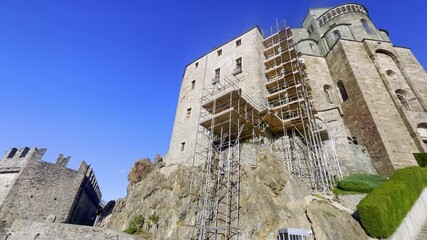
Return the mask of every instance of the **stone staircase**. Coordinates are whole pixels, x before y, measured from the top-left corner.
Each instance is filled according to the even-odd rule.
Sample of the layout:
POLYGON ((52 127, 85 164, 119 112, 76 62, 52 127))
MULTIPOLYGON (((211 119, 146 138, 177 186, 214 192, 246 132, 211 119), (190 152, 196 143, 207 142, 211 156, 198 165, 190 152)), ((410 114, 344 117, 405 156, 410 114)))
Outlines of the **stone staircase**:
POLYGON ((421 229, 416 238, 416 240, 426 240, 427 238, 427 217, 424 221, 423 225, 422 225, 421 229))

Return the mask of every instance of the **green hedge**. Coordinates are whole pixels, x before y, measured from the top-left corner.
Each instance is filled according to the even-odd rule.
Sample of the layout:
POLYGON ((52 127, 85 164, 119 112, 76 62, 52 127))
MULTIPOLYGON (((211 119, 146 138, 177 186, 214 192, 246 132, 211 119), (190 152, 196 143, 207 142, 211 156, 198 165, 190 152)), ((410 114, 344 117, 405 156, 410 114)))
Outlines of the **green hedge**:
POLYGON ((383 184, 378 188, 369 193, 359 204, 357 208, 363 226, 369 235, 376 238, 386 238, 392 235, 395 231, 420 195, 425 186, 427 188, 427 168, 417 167, 412 167, 398 170, 383 184))
POLYGON ((344 191, 351 192, 368 193, 377 188, 381 185, 386 181, 387 177, 378 175, 366 174, 353 174, 346 177, 345 177, 338 183, 337 188, 344 191))
POLYGON ((427 165, 427 153, 415 153, 413 154, 419 166, 424 167, 426 167, 427 165))

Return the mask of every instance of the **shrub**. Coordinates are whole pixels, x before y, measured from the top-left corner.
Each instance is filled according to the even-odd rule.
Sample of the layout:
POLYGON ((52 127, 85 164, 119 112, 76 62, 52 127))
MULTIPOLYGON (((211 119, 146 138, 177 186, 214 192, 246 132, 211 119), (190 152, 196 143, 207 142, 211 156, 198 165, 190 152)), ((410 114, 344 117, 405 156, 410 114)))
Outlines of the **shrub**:
POLYGON ((368 174, 355 174, 345 177, 338 183, 337 188, 341 190, 351 192, 368 193, 377 188, 386 181, 387 177, 383 176, 368 174))
POLYGON ((427 165, 427 153, 415 153, 413 154, 419 166, 424 167, 426 167, 427 165))
POLYGON ((401 169, 396 171, 392 177, 379 187, 367 195, 359 204, 357 208, 362 224, 369 235, 376 238, 386 238, 392 235, 395 231, 420 195, 422 191, 427 185, 427 169, 419 167, 411 167, 409 168, 401 169))

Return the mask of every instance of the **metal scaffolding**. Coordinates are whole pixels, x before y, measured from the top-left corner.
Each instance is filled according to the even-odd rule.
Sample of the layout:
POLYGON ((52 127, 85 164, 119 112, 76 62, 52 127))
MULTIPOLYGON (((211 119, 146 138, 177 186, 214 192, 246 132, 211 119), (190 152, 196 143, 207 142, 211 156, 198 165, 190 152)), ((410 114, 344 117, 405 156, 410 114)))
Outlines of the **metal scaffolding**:
POLYGON ((264 39, 265 72, 266 80, 267 99, 270 110, 271 108, 281 120, 283 126, 276 126, 272 129, 276 137, 273 148, 274 153, 285 165, 288 170, 305 182, 314 190, 325 192, 334 184, 336 177, 341 178, 342 176, 339 163, 333 143, 327 128, 319 128, 320 124, 326 125, 315 117, 316 111, 312 103, 311 88, 309 83, 309 79, 305 71, 306 70, 305 61, 298 50, 296 44, 293 40, 291 29, 284 24, 281 28, 277 23, 276 31, 264 39), (325 140, 330 140, 329 148, 325 146, 325 140))
POLYGON ((265 137, 267 128, 255 103, 250 97, 246 96, 236 84, 240 79, 224 77, 216 80, 214 84, 203 89, 197 138, 193 161, 193 171, 191 181, 189 207, 187 214, 187 224, 194 227, 193 239, 230 239, 239 237, 240 180, 241 142, 254 141, 260 137, 265 137), (201 171, 196 167, 197 163, 202 163, 201 171))
POLYGON ((312 103, 311 91, 304 61, 293 40, 291 28, 284 26, 280 29, 277 23, 277 30, 264 38, 265 76, 267 80, 265 84, 266 98, 262 106, 258 105, 238 87, 239 79, 234 76, 220 78, 216 76, 210 85, 204 87, 202 96, 190 184, 190 192, 186 220, 187 225, 193 228, 191 239, 238 239, 240 231, 239 224, 240 190, 241 144, 245 142, 262 143, 274 154, 287 170, 298 177, 315 191, 324 192, 334 185, 335 177, 342 177, 334 145, 327 129, 326 123, 321 122, 315 117, 316 113, 312 103), (329 141, 327 147, 324 141, 329 141), (261 142, 260 139, 269 139, 261 142))

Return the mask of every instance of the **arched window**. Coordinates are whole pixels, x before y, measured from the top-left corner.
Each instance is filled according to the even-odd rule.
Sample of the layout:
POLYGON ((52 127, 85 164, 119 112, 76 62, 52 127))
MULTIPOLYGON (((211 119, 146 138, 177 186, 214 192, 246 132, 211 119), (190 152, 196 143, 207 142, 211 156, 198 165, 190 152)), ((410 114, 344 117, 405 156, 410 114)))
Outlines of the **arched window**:
POLYGON ((346 91, 345 87, 342 81, 341 80, 337 82, 337 86, 338 88, 343 101, 346 101, 348 99, 348 95, 346 91))
POLYGON ((336 30, 333 32, 333 35, 336 41, 337 40, 341 38, 341 34, 340 31, 336 30))
POLYGON ((333 90, 332 86, 328 85, 324 85, 324 90, 327 102, 329 103, 333 103, 332 96, 332 88, 333 90))
POLYGON ((361 19, 361 22, 365 30, 368 34, 372 34, 372 31, 368 24, 367 20, 365 19, 361 19))
POLYGON ((400 102, 401 106, 405 107, 405 109, 410 110, 411 110, 411 108, 409 104, 407 99, 407 95, 408 95, 406 91, 402 89, 398 89, 394 91, 396 92, 395 93, 397 97, 400 102))

